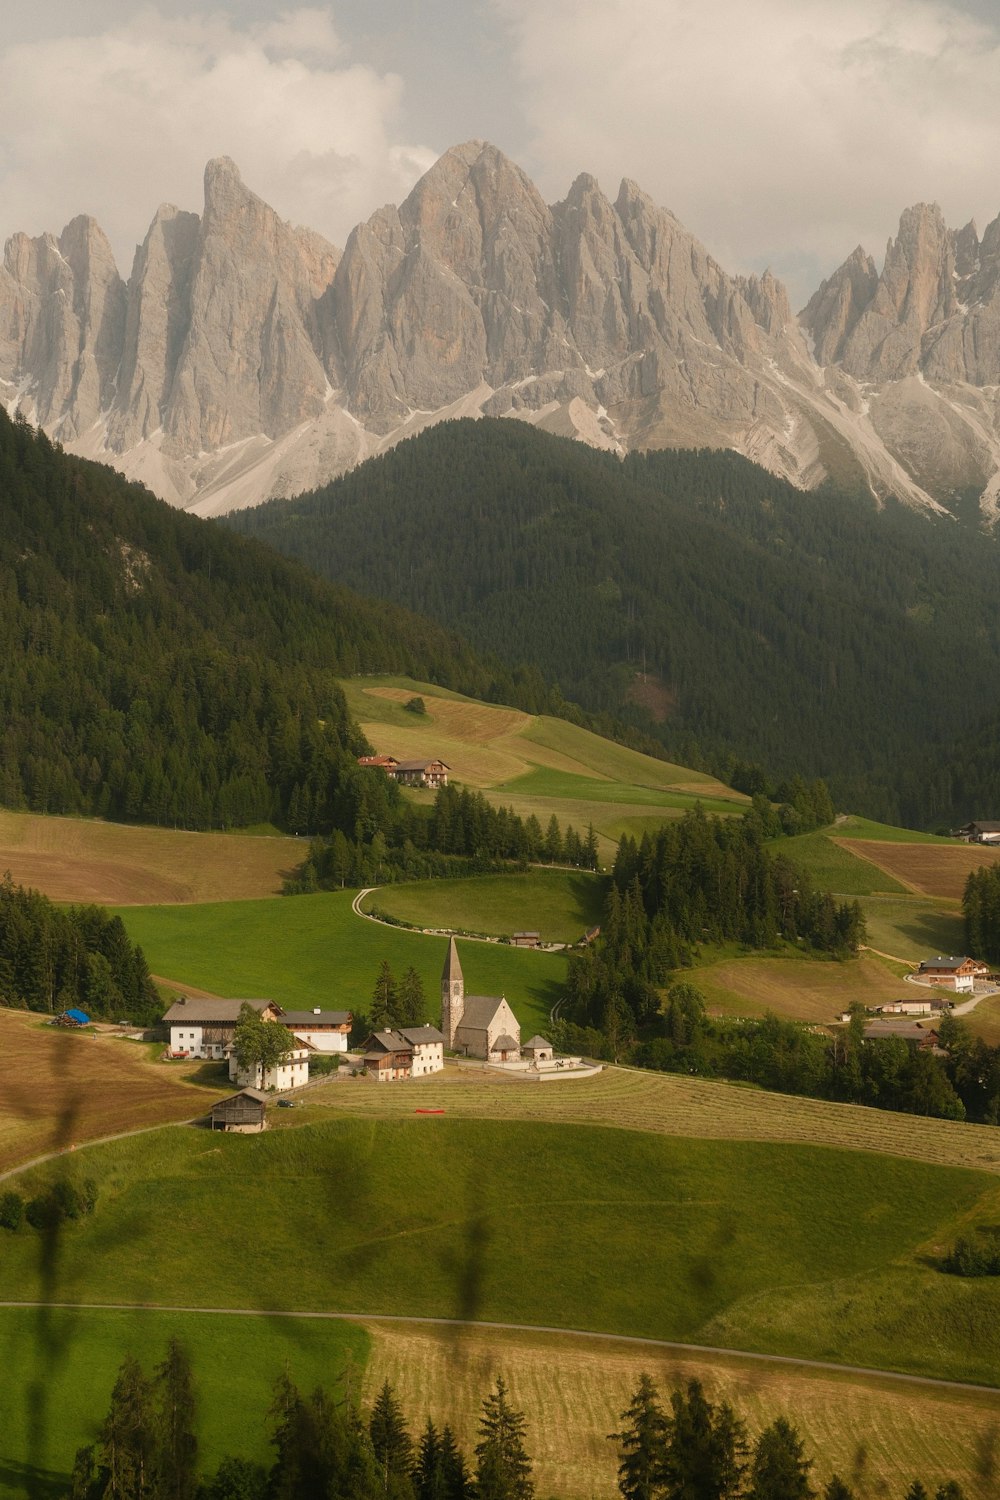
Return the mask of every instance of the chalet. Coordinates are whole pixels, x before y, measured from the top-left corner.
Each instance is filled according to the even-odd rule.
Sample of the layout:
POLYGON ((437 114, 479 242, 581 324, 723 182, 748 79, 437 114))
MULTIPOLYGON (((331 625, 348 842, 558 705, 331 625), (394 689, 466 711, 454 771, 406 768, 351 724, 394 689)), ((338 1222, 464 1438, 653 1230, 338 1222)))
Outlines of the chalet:
POLYGON ((260 1063, 244 1068, 239 1062, 233 1049, 229 1053, 229 1078, 238 1085, 268 1092, 282 1092, 305 1086, 309 1080, 309 1056, 312 1049, 307 1045, 300 1044, 294 1047, 280 1063, 266 1070, 260 1063))
POLYGON ((213 1105, 211 1112, 211 1128, 240 1133, 256 1133, 266 1129, 266 1095, 255 1088, 245 1088, 238 1093, 213 1105))
POLYGON ((955 989, 956 993, 972 993, 974 989, 974 981, 980 965, 970 957, 939 956, 922 961, 919 966, 918 975, 929 982, 955 989))
POLYGON ((520 1059, 520 1026, 505 997, 466 996, 463 975, 454 938, 451 937, 442 976, 442 1028, 450 1050, 498 1064, 520 1059))
POLYGON ((281 1020, 283 1012, 275 1002, 264 999, 241 1000, 201 999, 182 997, 165 1013, 164 1024, 168 1027, 170 1052, 176 1056, 213 1060, 225 1058, 231 1046, 240 1011, 244 1004, 249 1004, 263 1020, 281 1020))
POLYGON ((346 1052, 353 1019, 351 1011, 325 1011, 317 1007, 311 1010, 299 1011, 283 1011, 278 1018, 294 1035, 300 1041, 307 1044, 317 1052, 325 1054, 346 1052))
POLYGON ((394 1081, 400 1079, 421 1077, 442 1070, 444 1065, 444 1038, 441 1032, 430 1026, 402 1027, 371 1034, 365 1043, 364 1059, 366 1072, 378 1081, 394 1081))
POLYGON ((402 1036, 392 1030, 370 1034, 365 1044, 364 1061, 366 1074, 379 1082, 395 1081, 412 1077, 413 1049, 402 1036))
POLYGON ((913 1049, 921 1051, 938 1049, 938 1032, 920 1022, 900 1023, 878 1020, 870 1023, 864 1029, 863 1037, 866 1042, 898 1038, 904 1041, 913 1049))
POLYGON ((395 766, 387 769, 387 774, 399 783, 403 785, 436 789, 443 786, 447 786, 450 767, 441 760, 420 759, 396 762, 395 766))
POLYGON ((1000 822, 992 821, 974 821, 959 829, 955 836, 971 842, 986 844, 1000 845, 1000 822))

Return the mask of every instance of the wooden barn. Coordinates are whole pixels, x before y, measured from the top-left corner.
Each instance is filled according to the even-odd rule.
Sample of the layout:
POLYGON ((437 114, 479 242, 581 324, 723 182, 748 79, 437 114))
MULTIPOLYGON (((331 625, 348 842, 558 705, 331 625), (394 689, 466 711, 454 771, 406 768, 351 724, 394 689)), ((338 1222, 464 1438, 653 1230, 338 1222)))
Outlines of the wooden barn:
POLYGON ((267 1095, 259 1090, 248 1087, 214 1105, 211 1111, 211 1127, 213 1131, 218 1129, 240 1133, 256 1133, 266 1129, 266 1111, 267 1095))

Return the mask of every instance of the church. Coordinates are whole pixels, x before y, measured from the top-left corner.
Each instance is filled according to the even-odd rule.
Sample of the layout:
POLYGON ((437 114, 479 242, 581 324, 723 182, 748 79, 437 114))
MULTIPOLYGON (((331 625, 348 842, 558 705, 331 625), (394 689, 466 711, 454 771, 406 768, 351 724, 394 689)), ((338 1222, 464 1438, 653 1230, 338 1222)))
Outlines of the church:
POLYGON ((442 1030, 449 1050, 494 1063, 521 1061, 520 1025, 504 997, 466 996, 464 980, 455 940, 452 936, 442 974, 442 1030))

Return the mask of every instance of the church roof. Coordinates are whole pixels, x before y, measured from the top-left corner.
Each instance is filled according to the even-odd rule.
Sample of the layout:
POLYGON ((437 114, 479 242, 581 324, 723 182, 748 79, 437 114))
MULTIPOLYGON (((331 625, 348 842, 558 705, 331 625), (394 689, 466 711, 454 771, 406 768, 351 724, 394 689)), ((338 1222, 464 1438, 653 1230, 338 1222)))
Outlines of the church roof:
POLYGON ((493 1020, 499 1008, 504 1002, 502 998, 482 996, 466 996, 458 1031, 469 1030, 486 1031, 493 1020))
POLYGON ((442 974, 442 984, 465 981, 458 955, 456 941, 452 936, 449 941, 449 946, 442 974))

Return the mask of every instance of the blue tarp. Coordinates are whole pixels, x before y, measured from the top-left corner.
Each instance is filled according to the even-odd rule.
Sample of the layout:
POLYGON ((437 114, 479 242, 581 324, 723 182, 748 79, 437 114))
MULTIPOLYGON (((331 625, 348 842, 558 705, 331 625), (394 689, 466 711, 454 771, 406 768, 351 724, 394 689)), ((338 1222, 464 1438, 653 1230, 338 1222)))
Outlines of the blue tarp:
POLYGON ((83 1025, 89 1024, 90 1020, 89 1015, 76 1008, 65 1011, 67 1017, 78 1024, 83 1025))

